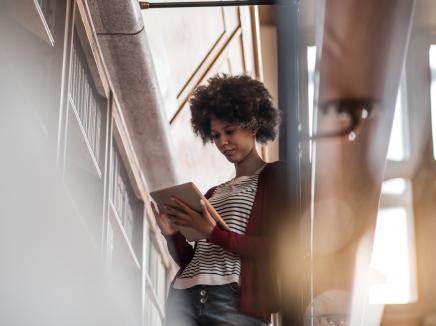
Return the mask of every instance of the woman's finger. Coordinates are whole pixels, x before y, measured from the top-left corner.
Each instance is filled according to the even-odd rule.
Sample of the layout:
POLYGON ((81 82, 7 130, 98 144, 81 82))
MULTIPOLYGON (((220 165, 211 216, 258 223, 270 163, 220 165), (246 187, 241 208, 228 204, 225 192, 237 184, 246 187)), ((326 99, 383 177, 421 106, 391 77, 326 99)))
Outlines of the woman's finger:
POLYGON ((184 212, 177 210, 172 209, 168 209, 167 211, 167 215, 172 215, 170 216, 177 217, 187 219, 191 219, 191 217, 187 214, 184 212))
POLYGON ((174 218, 178 220, 182 220, 184 221, 192 224, 193 220, 192 219, 189 215, 179 215, 174 218))
POLYGON ((168 212, 167 214, 166 214, 169 219, 175 218, 177 216, 173 213, 168 212))
POLYGON ((176 217, 172 219, 172 223, 176 224, 174 225, 190 226, 192 225, 192 221, 181 218, 178 218, 176 217))
POLYGON ((208 217, 206 218, 211 218, 210 212, 208 210, 206 205, 203 200, 200 200, 201 205, 202 209, 203 216, 208 217))
POLYGON ((216 221, 215 220, 212 216, 208 208, 208 207, 204 201, 205 200, 200 200, 200 202, 202 206, 203 215, 205 216, 212 225, 216 225, 216 221))
POLYGON ((172 215, 174 214, 172 208, 170 206, 166 205, 164 206, 166 214, 168 215, 172 215))
POLYGON ((216 214, 216 211, 215 213, 212 206, 209 202, 205 202, 203 201, 206 208, 209 213, 212 217, 216 214))
POLYGON ((186 220, 192 220, 192 216, 191 216, 188 214, 187 213, 175 210, 171 210, 166 214, 172 216, 174 218, 180 218, 186 220))
POLYGON ((165 209, 168 213, 175 214, 175 213, 186 214, 186 212, 181 208, 176 207, 168 205, 165 205, 165 209))
POLYGON ((182 201, 175 197, 172 197, 173 201, 181 207, 186 213, 190 214, 195 212, 191 207, 182 201))

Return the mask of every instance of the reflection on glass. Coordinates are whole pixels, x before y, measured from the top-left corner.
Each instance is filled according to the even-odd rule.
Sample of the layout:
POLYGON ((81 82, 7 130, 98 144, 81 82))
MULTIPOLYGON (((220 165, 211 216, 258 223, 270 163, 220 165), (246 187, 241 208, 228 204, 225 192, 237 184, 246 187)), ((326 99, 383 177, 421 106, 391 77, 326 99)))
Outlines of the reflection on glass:
POLYGON ((397 96, 393 123, 390 138, 387 157, 389 159, 387 160, 398 161, 404 160, 407 156, 406 132, 406 125, 405 121, 406 113, 406 104, 404 100, 405 93, 404 81, 402 77, 402 81, 399 88, 397 96))
POLYGON ((383 182, 382 187, 382 195, 384 194, 395 195, 399 195, 404 193, 406 189, 406 180, 402 178, 394 178, 383 182))
POLYGON ((435 160, 436 158, 436 45, 431 45, 430 47, 429 56, 429 60, 431 72, 431 117, 432 125, 433 145, 433 156, 435 160))
POLYGON ((314 92, 314 78, 316 54, 316 46, 308 46, 307 49, 307 58, 308 80, 308 98, 309 120, 309 134, 312 135, 313 110, 314 92))
MULTIPOLYGON (((314 77, 316 58, 316 46, 307 46, 307 61, 308 83, 308 106, 309 128, 309 135, 312 136, 313 126, 313 119, 314 85, 314 77)), ((310 162, 312 159, 312 140, 309 144, 310 162)))
POLYGON ((378 214, 372 258, 371 266, 377 276, 374 281, 370 291, 370 304, 395 304, 408 303, 416 301, 416 289, 414 269, 414 252, 412 220, 408 210, 404 207, 399 207, 380 209, 378 214))

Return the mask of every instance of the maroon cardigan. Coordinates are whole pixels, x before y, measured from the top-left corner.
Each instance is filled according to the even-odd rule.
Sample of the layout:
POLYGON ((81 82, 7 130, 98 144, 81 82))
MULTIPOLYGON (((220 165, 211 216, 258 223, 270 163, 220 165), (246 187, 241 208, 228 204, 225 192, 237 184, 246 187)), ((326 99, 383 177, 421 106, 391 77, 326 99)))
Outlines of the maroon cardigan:
MULTIPOLYGON (((241 290, 240 311, 244 313, 264 320, 269 323, 271 319, 271 313, 278 312, 279 308, 279 300, 277 280, 274 270, 271 265, 270 259, 273 255, 274 231, 282 217, 286 214, 286 179, 286 167, 283 162, 277 161, 266 165, 259 175, 258 187, 245 234, 241 235, 231 231, 225 230, 216 225, 207 241, 222 247, 227 251, 234 253, 241 257, 241 290)), ((195 249, 188 243, 183 235, 179 232, 171 236, 166 236, 168 248, 171 255, 180 268, 176 276, 180 275, 184 268, 188 265, 194 254, 195 249)), ((217 187, 213 187, 205 195, 206 199, 210 197, 217 187)))

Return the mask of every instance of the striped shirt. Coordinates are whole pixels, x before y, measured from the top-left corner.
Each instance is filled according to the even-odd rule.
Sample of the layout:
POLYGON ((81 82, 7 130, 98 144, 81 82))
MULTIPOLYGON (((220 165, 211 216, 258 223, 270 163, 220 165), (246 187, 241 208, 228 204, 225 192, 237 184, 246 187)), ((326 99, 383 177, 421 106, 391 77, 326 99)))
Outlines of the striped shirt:
MULTIPOLYGON (((226 251, 220 246, 212 244, 205 239, 197 241, 194 256, 190 262, 176 280, 173 287, 179 289, 184 289, 192 287, 196 285, 221 285, 234 282, 240 283, 241 262, 239 256, 233 253, 226 251)), ((265 165, 250 176, 244 176, 233 179, 218 186, 209 200, 212 205, 221 216, 228 226, 231 231, 240 234, 245 234, 246 225, 247 225, 256 194, 259 174, 265 165)))

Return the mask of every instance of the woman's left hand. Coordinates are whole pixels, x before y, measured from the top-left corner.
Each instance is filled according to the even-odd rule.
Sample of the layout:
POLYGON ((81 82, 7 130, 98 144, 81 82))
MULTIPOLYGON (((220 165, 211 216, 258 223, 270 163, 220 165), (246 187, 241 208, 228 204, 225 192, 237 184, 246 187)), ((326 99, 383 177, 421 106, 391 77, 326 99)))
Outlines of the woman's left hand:
POLYGON ((174 224, 181 226, 185 226, 190 227, 196 230, 208 238, 216 225, 216 221, 212 217, 207 208, 205 204, 202 200, 200 201, 202 208, 202 214, 194 210, 182 201, 176 198, 173 198, 174 203, 179 207, 177 209, 171 208, 167 208, 169 213, 172 217, 174 224))

